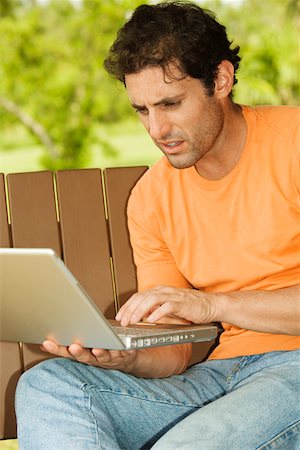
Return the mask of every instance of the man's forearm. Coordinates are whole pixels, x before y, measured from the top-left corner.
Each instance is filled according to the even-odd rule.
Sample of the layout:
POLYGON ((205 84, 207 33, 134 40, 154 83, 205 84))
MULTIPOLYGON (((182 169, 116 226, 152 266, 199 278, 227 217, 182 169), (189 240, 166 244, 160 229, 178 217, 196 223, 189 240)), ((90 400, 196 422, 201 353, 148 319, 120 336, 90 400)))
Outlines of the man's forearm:
POLYGON ((267 290, 259 290, 239 291, 222 293, 206 292, 195 289, 179 288, 164 286, 158 286, 145 292, 134 294, 120 309, 117 316, 123 326, 140 321, 145 316, 150 323, 158 321, 169 315, 182 318, 193 323, 224 322, 246 329, 271 333, 296 335, 300 334, 300 285, 271 291, 267 290))
POLYGON ((238 291, 234 292, 213 294, 215 298, 216 312, 215 320, 232 324, 245 329, 271 333, 296 335, 300 335, 300 285, 269 291, 265 290, 247 291, 238 291))
POLYGON ((130 367, 125 368, 125 371, 138 377, 149 378, 162 378, 181 373, 187 368, 191 354, 191 344, 179 344, 181 345, 176 345, 157 347, 149 349, 144 349, 138 350, 137 357, 133 365, 130 367))

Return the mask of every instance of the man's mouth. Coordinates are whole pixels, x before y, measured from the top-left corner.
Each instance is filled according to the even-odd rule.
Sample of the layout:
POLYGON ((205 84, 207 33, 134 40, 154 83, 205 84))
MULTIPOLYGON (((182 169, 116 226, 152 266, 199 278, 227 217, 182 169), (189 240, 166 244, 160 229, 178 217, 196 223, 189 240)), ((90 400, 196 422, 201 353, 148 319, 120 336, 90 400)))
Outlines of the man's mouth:
POLYGON ((184 141, 180 140, 176 141, 166 142, 160 142, 160 146, 164 148, 165 153, 170 154, 174 154, 178 152, 180 148, 184 141))

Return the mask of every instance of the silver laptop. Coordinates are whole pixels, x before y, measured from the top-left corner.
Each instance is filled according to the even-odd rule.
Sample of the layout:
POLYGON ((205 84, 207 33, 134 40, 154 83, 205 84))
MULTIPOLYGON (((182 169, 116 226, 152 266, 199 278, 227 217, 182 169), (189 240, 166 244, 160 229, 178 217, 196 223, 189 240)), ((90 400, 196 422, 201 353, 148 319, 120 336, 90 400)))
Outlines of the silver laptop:
POLYGON ((77 343, 87 348, 122 349, 133 349, 190 342, 210 341, 217 337, 217 328, 214 324, 194 325, 158 325, 138 324, 128 327, 122 327, 115 321, 107 320, 63 262, 52 249, 8 249, 0 248, 0 340, 33 343, 41 343, 46 339, 51 339, 62 345, 77 343))

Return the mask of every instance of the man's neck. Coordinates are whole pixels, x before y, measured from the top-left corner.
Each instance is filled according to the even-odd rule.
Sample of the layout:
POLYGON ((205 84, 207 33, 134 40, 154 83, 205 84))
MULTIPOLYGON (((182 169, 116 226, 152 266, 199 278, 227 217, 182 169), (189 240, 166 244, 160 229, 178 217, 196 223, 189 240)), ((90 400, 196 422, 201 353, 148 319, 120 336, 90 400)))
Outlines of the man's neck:
POLYGON ((210 180, 218 180, 223 178, 232 171, 240 159, 245 145, 247 133, 247 126, 240 106, 228 101, 224 108, 224 126, 214 145, 214 148, 209 152, 194 165, 200 176, 201 176, 210 180))

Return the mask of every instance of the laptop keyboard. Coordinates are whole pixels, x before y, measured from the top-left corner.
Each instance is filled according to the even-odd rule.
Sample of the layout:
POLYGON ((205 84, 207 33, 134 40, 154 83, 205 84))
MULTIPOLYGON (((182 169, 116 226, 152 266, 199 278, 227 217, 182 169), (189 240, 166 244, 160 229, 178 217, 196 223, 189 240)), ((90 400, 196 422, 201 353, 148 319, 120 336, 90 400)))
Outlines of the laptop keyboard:
MULTIPOLYGON (((127 328, 119 326, 112 326, 113 331, 120 336, 128 336, 126 335, 135 336, 147 336, 153 334, 157 335, 158 331, 158 329, 154 326, 150 326, 146 328, 142 328, 136 327, 135 328, 127 327, 127 328)), ((169 330, 164 330, 160 329, 158 334, 169 333, 169 330)))

